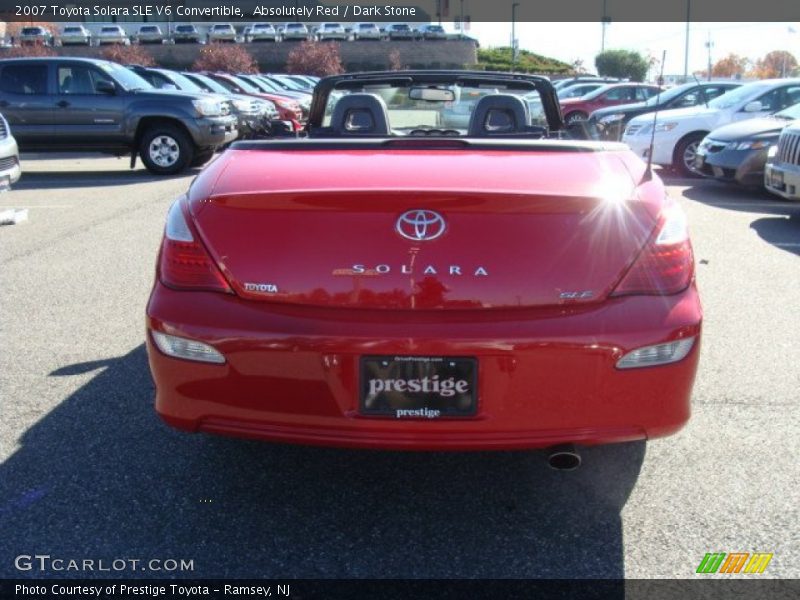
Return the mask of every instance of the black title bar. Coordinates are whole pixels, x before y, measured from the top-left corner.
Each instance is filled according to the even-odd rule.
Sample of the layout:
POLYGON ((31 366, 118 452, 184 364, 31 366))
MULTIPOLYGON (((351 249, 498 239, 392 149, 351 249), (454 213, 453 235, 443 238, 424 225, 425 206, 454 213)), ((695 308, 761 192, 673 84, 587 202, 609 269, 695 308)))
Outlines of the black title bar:
POLYGON ((672 21, 716 22, 769 21, 779 22, 800 21, 800 2, 789 0, 759 0, 755 2, 734 2, 730 0, 551 0, 543 1, 523 0, 396 0, 388 2, 357 0, 170 0, 163 1, 99 0, 0 0, 0 21, 48 21, 61 22, 146 20, 150 22, 191 21, 225 22, 229 21, 304 22, 458 22, 463 18, 472 22, 510 22, 513 18, 518 22, 599 22, 605 19, 609 21, 645 22, 672 21))

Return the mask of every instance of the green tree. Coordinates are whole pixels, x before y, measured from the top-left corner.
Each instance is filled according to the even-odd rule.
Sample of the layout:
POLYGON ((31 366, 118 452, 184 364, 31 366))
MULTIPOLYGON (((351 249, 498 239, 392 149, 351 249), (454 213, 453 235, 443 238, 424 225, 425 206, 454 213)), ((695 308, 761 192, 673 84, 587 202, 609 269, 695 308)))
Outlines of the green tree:
POLYGON ((607 50, 597 55, 595 59, 595 65, 600 76, 613 77, 633 80, 631 81, 643 81, 647 74, 649 66, 648 60, 639 53, 634 51, 619 49, 614 50, 607 50))

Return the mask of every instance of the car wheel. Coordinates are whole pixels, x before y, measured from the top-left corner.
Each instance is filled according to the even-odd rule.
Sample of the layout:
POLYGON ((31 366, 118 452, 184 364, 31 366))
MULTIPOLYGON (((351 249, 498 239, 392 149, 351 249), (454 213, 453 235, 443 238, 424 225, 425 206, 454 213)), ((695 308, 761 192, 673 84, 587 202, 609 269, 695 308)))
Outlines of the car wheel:
POLYGON ((205 164, 213 157, 214 153, 214 148, 209 148, 200 150, 195 154, 190 166, 195 167, 199 167, 205 164))
POLYGON ((144 164, 149 171, 159 174, 172 174, 180 172, 193 162, 194 154, 194 147, 188 135, 176 126, 168 124, 154 126, 144 132, 140 144, 140 155, 144 164))
POLYGON ((703 133, 691 134, 685 137, 677 143, 673 159, 673 167, 678 174, 684 177, 696 177, 700 175, 694 169, 694 162, 697 154, 697 150, 700 143, 705 136, 703 133))
POLYGON ((565 123, 568 124, 576 123, 586 121, 588 117, 587 114, 580 111, 575 111, 568 114, 565 118, 565 123))

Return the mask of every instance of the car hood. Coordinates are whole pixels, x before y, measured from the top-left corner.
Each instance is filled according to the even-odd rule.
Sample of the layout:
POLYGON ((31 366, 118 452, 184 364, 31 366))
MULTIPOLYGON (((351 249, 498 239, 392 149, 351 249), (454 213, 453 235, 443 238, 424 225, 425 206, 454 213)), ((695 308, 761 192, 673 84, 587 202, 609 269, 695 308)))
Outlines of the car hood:
POLYGON ((210 96, 216 97, 222 99, 225 97, 221 94, 211 93, 201 93, 171 89, 169 90, 153 88, 154 89, 147 89, 135 90, 134 93, 139 97, 152 97, 155 99, 162 100, 166 98, 177 99, 183 99, 192 100, 206 98, 210 96))
POLYGON ((777 118, 766 117, 745 120, 720 127, 712 131, 708 137, 715 140, 722 141, 732 141, 745 138, 750 138, 762 135, 771 134, 778 134, 790 121, 777 118))

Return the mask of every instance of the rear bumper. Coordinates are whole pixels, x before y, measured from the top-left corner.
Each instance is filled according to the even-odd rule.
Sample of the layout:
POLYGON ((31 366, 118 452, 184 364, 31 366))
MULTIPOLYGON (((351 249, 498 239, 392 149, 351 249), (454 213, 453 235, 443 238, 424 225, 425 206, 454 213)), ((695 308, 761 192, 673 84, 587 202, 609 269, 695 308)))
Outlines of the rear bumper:
POLYGON ((567 315, 552 309, 487 314, 476 311, 443 315, 389 315, 384 312, 288 307, 250 302, 225 294, 174 291, 156 283, 147 310, 147 349, 156 388, 156 409, 168 424, 182 429, 305 444, 392 449, 514 449, 543 447, 565 442, 595 444, 651 438, 672 434, 683 426, 690 416, 690 397, 698 360, 702 312, 695 286, 672 297, 627 297, 567 315), (425 420, 359 416, 359 358, 364 355, 466 356, 478 359, 478 411, 475 417, 425 420), (693 349, 681 362, 663 366, 623 370, 614 368, 619 357, 634 348, 697 335, 693 349), (224 354, 227 364, 214 365, 169 358, 153 346, 150 330, 202 340, 224 354))

